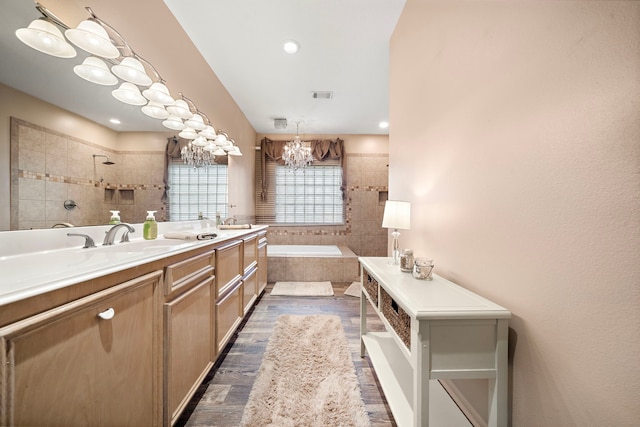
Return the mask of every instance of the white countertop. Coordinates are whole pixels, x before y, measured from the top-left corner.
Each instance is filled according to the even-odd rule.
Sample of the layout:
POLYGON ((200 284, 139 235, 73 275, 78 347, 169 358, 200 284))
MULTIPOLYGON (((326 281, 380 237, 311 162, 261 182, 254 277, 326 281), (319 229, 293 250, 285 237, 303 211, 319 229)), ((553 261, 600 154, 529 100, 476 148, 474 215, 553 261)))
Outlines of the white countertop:
POLYGON ((511 314, 508 310, 492 302, 441 277, 434 274, 433 281, 414 279, 411 273, 401 271, 398 265, 389 264, 390 258, 372 257, 360 257, 359 261, 378 282, 386 284, 385 289, 392 298, 412 317, 419 319, 444 319, 472 317, 477 318, 509 318, 511 314))
MULTIPOLYGON (((267 226, 254 226, 250 229, 232 230, 218 230, 197 220, 179 223, 159 223, 158 240, 144 240, 136 235, 142 236, 142 224, 132 224, 137 231, 131 235, 131 243, 117 243, 111 246, 102 246, 104 233, 112 226, 80 227, 57 229, 0 232, 0 306, 126 269, 205 246, 213 245, 267 228, 267 226), (212 240, 191 241, 172 239, 163 239, 162 234, 170 231, 186 231, 196 233, 215 233, 219 236, 212 240), (90 235, 94 240, 97 247, 83 249, 84 239, 77 237, 68 237, 66 233, 81 233, 90 235)), ((123 231, 119 231, 116 240, 118 242, 123 231)))

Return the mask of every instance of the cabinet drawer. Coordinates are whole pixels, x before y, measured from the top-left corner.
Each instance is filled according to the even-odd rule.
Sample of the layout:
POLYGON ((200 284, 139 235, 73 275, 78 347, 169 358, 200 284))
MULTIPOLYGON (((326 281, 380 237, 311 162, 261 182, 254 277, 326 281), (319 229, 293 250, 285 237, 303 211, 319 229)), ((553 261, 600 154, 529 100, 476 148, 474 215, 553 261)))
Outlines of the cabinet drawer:
POLYGON ((257 233, 243 238, 243 268, 245 274, 257 265, 257 233))
POLYGON ((402 342, 410 349, 411 347, 411 319, 410 317, 385 290, 383 287, 380 287, 380 310, 402 342))
POLYGON ((367 270, 363 270, 363 287, 369 296, 375 307, 378 308, 378 291, 379 285, 375 278, 371 276, 367 270))
POLYGON ((241 280, 235 284, 235 288, 219 301, 216 304, 216 348, 217 354, 220 354, 240 323, 243 315, 242 298, 243 287, 241 280))
POLYGON ((201 282, 214 274, 214 256, 215 252, 212 251, 207 253, 195 256, 180 262, 167 266, 165 272, 165 295, 169 295, 175 292, 183 290, 201 282))
POLYGON ((221 295, 225 294, 227 290, 238 282, 242 276, 243 272, 242 261, 242 241, 239 240, 216 249, 215 253, 216 277, 215 299, 219 299, 221 295))

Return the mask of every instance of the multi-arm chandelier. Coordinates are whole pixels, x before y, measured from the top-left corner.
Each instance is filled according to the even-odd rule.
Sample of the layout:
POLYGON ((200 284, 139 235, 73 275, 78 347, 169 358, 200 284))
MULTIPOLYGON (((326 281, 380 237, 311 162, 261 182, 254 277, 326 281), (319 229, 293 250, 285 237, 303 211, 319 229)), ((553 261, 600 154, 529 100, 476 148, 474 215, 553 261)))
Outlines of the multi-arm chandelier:
POLYGON ((303 168, 311 164, 314 159, 311 153, 310 147, 304 145, 299 136, 298 132, 299 122, 296 122, 296 135, 294 140, 289 142, 285 145, 282 157, 285 164, 292 172, 303 168))
POLYGON ((43 53, 62 58, 73 58, 77 54, 75 48, 68 42, 93 55, 86 58, 82 63, 74 67, 74 72, 80 77, 93 83, 108 86, 116 85, 122 80, 121 85, 111 93, 117 100, 127 104, 141 106, 142 113, 156 119, 163 120, 162 124, 167 128, 180 131, 179 137, 192 140, 181 152, 183 160, 191 166, 198 167, 214 164, 215 156, 242 155, 234 140, 223 132, 216 132, 207 116, 198 109, 193 102, 180 93, 181 99, 175 100, 171 95, 164 81, 155 67, 135 52, 118 31, 96 16, 90 8, 86 8, 90 17, 79 24, 77 28, 70 28, 50 11, 36 1, 36 9, 44 16, 35 20, 26 28, 17 29, 16 36, 25 44, 43 53), (156 82, 148 75, 147 71, 151 72, 156 82))

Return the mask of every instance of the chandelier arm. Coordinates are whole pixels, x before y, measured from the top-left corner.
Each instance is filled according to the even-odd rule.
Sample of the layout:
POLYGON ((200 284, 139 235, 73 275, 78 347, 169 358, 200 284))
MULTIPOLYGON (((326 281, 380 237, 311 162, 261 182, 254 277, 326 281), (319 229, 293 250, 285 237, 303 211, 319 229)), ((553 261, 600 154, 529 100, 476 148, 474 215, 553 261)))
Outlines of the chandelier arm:
POLYGON ((36 5, 35 7, 44 17, 65 30, 70 29, 70 27, 66 24, 52 12, 40 3, 36 1, 36 5))

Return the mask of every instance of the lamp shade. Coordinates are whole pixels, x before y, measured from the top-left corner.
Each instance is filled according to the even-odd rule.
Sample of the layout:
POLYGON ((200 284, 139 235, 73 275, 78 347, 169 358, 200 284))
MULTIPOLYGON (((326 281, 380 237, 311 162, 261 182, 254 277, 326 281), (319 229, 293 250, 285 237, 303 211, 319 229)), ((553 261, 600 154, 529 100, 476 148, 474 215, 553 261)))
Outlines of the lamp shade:
POLYGON ((142 86, 150 86, 152 83, 152 79, 147 74, 141 62, 135 58, 131 57, 126 57, 118 64, 114 65, 111 69, 114 74, 124 80, 131 83, 142 86))
POLYGON ((42 18, 40 18, 31 22, 28 28, 21 28, 16 31, 16 35, 22 42, 39 51, 54 56, 64 58, 72 58, 76 56, 76 51, 64 38, 60 30, 52 23, 42 18))
POLYGON ((123 82, 119 88, 112 91, 112 95, 118 100, 124 103, 131 105, 145 105, 147 102, 146 98, 143 97, 138 87, 133 84, 128 82, 123 82))
POLYGON ((65 31, 65 36, 74 44, 78 47, 90 53, 100 57, 113 59, 119 57, 120 53, 117 47, 113 45, 105 29, 98 23, 92 20, 86 20, 79 23, 78 28, 70 28, 65 31))
POLYGON ((74 73, 86 80, 96 84, 108 86, 116 85, 118 81, 116 77, 112 74, 104 61, 96 57, 90 56, 85 59, 82 64, 76 65, 73 69, 74 73))
POLYGON ((142 92, 143 96, 151 101, 165 105, 170 105, 175 103, 175 100, 171 97, 168 89, 163 83, 159 82, 155 82, 147 89, 142 92))
POLYGON ((410 202, 388 200, 385 204, 382 226, 383 228, 404 229, 410 229, 410 202))

